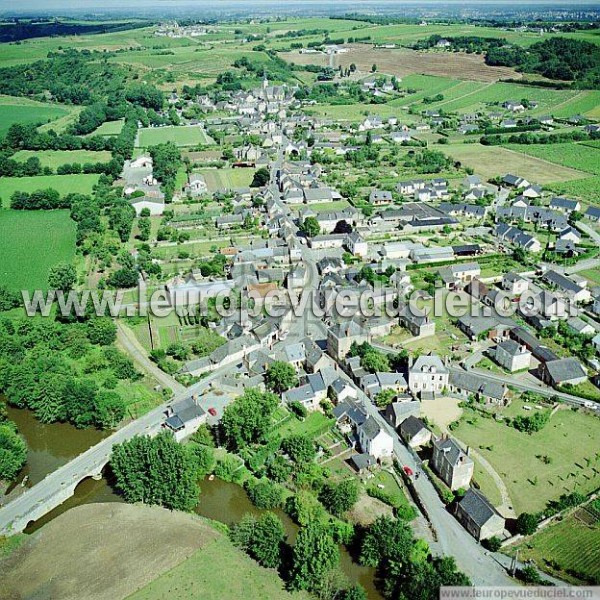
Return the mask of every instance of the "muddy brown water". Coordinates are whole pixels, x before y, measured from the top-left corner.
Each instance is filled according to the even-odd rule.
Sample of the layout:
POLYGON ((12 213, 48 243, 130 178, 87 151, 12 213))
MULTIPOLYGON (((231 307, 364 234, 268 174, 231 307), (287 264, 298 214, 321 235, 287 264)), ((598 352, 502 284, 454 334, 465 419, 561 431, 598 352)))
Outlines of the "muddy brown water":
MULTIPOLYGON (((27 476, 29 486, 39 482, 47 475, 104 438, 108 433, 90 429, 81 430, 64 423, 42 424, 37 421, 31 411, 8 407, 8 417, 17 424, 19 431, 27 441, 29 450, 27 463, 20 474, 12 490, 27 476)), ((199 502, 194 512, 200 515, 230 525, 239 522, 244 515, 250 513, 258 516, 264 512, 253 505, 242 487, 216 479, 202 481, 199 502)), ((123 502, 122 498, 114 492, 104 478, 96 482, 89 477, 78 485, 72 497, 27 528, 25 533, 33 533, 50 521, 71 508, 84 504, 103 502, 123 502)), ((357 564, 347 549, 340 546, 340 567, 350 582, 364 586, 369 599, 379 600, 383 598, 374 586, 375 570, 357 564)), ((275 511, 282 521, 289 542, 294 543, 299 528, 287 514, 280 510, 275 511)))

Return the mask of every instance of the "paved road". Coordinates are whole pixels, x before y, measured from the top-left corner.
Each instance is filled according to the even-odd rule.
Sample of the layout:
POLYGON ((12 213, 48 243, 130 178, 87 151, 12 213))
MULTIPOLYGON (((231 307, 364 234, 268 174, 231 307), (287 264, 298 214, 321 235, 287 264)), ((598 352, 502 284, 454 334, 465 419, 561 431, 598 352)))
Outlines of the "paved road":
POLYGON ((594 228, 587 224, 581 221, 577 221, 577 227, 587 234, 593 239, 596 244, 600 245, 600 234, 594 228))
POLYGON ((186 388, 175 379, 163 371, 153 362, 149 359, 146 351, 137 339, 131 329, 121 322, 117 320, 117 338, 118 342, 129 355, 135 364, 143 371, 155 378, 164 388, 172 390, 174 394, 185 394, 186 388))
MULTIPOLYGON (((515 585, 514 581, 507 575, 504 567, 498 564, 475 540, 445 508, 428 476, 422 475, 414 483, 414 488, 427 513, 428 518, 438 540, 432 546, 432 550, 437 553, 454 557, 459 569, 467 574, 475 585, 515 585)), ((353 385, 367 413, 375 419, 394 439, 394 455, 401 465, 410 467, 415 473, 420 471, 420 463, 402 442, 394 428, 385 420, 371 401, 352 381, 344 372, 341 376, 353 385)))

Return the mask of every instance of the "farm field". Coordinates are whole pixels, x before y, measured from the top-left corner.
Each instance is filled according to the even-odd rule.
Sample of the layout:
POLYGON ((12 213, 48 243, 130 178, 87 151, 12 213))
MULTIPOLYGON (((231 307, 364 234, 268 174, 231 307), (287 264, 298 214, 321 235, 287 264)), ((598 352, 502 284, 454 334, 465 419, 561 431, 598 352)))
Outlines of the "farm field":
MULTIPOLYGON (((549 500, 556 499, 562 494, 576 490, 583 493, 589 493, 600 486, 598 471, 600 456, 596 451, 600 444, 600 431, 592 425, 595 418, 566 408, 558 411, 541 431, 530 435, 518 431, 512 427, 478 415, 473 411, 466 409, 459 426, 453 431, 457 438, 467 445, 471 445, 487 459, 506 484, 517 514, 524 512, 536 512, 542 510, 549 500), (539 456, 548 456, 551 463, 545 464, 539 456)), ((526 414, 517 402, 509 408, 512 417, 514 412, 526 414)))
POLYGON ((204 176, 209 192, 213 192, 225 189, 244 188, 249 186, 252 181, 254 174, 254 170, 247 168, 225 168, 223 169, 202 169, 197 171, 204 176))
POLYGON ((583 513, 576 511, 574 515, 570 515, 565 519, 544 529, 517 546, 520 560, 524 561, 533 560, 539 566, 553 575, 575 584, 586 583, 582 576, 590 579, 599 577, 600 553, 600 523, 588 524, 576 516, 583 513), (581 573, 579 577, 574 577, 573 572, 581 573))
POLYGON ((49 121, 55 121, 63 117, 68 117, 72 111, 65 107, 56 105, 46 104, 23 98, 18 98, 7 96, 0 96, 0 137, 4 136, 12 125, 16 123, 25 124, 43 124, 49 121))
POLYGON ((123 124, 123 120, 118 120, 116 121, 107 121, 103 123, 88 136, 111 136, 118 135, 121 131, 123 124))
POLYGON ((596 204, 600 204, 600 176, 588 177, 583 179, 558 183, 554 183, 548 187, 550 190, 559 195, 564 195, 579 198, 589 203, 596 204))
POLYGON ((137 144, 140 147, 147 147, 167 142, 172 142, 179 146, 192 146, 200 144, 209 144, 213 141, 204 131, 200 126, 168 126, 166 127, 145 128, 139 130, 137 144))
POLYGON ((32 157, 36 157, 40 159, 42 167, 49 167, 54 170, 60 166, 65 164, 76 163, 82 164, 90 163, 107 162, 111 160, 111 154, 107 151, 98 151, 82 150, 72 151, 50 150, 39 151, 25 150, 21 150, 14 154, 11 158, 20 162, 24 162, 32 157))
POLYGON ((0 201, 5 209, 8 207, 12 195, 15 191, 26 192, 30 193, 42 189, 53 188, 62 195, 73 193, 90 194, 94 185, 98 182, 99 175, 95 174, 78 174, 76 175, 59 175, 24 177, 20 178, 14 177, 4 177, 0 178, 0 201))
POLYGON ((68 211, 22 211, 0 210, 0 284, 14 290, 29 289, 47 289, 48 270, 57 263, 71 261, 75 254, 75 223, 70 219, 68 211))
POLYGON ((586 177, 586 173, 568 167, 560 166, 538 158, 528 156, 519 152, 514 152, 505 148, 496 146, 484 146, 478 143, 471 144, 456 144, 437 146, 438 149, 466 166, 473 168, 476 173, 487 179, 511 173, 524 177, 535 183, 544 184, 582 179, 586 177))
POLYGON ((588 145, 577 143, 562 143, 560 144, 544 144, 536 145, 514 144, 507 144, 505 147, 511 150, 522 153, 563 166, 581 170, 596 175, 600 175, 600 149, 588 145))
MULTIPOLYGON (((369 73, 373 64, 377 64, 378 72, 402 77, 415 73, 440 76, 448 76, 459 79, 489 82, 497 81, 502 78, 511 78, 518 79, 522 76, 510 67, 492 67, 485 64, 483 56, 475 54, 415 51, 407 48, 395 49, 388 49, 376 48, 362 44, 346 44, 349 52, 335 56, 336 66, 348 67, 352 63, 356 64, 359 71, 369 73)), ((281 58, 299 65, 314 64, 326 66, 329 60, 328 55, 300 54, 296 52, 280 53, 281 58)))

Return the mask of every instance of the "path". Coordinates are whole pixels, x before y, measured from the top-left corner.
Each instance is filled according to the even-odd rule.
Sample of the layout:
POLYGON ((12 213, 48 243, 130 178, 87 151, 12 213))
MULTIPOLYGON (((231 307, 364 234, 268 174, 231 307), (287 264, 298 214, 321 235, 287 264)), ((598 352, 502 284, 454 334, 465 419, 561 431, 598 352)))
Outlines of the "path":
POLYGON ((158 381, 165 389, 171 389, 174 394, 183 394, 186 388, 171 376, 164 372, 154 363, 148 357, 147 352, 140 343, 130 328, 121 321, 117 319, 117 341, 140 369, 158 381))

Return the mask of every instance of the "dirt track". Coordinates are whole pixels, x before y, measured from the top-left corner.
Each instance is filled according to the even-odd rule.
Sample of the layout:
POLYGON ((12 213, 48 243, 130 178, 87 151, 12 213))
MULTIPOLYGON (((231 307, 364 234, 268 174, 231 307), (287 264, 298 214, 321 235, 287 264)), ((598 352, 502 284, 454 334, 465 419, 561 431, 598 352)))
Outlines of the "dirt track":
POLYGON ((116 600, 127 596, 190 556, 197 550, 220 535, 194 516, 150 506, 108 503, 84 505, 68 511, 45 526, 12 555, 0 565, 0 597, 4 600, 18 600, 29 598, 39 600, 116 600))
MULTIPOLYGON (((353 63, 363 72, 369 73, 373 64, 377 64, 379 72, 402 77, 412 74, 421 74, 450 77, 455 79, 491 82, 507 78, 521 79, 522 75, 509 67, 493 67, 486 65, 481 55, 440 51, 415 51, 403 48, 399 49, 383 49, 361 44, 351 44, 344 46, 350 49, 348 53, 335 55, 335 65, 346 67, 353 63)), ((329 57, 323 54, 300 54, 296 52, 278 54, 286 61, 301 65, 314 64, 325 66, 329 65, 329 57)))

